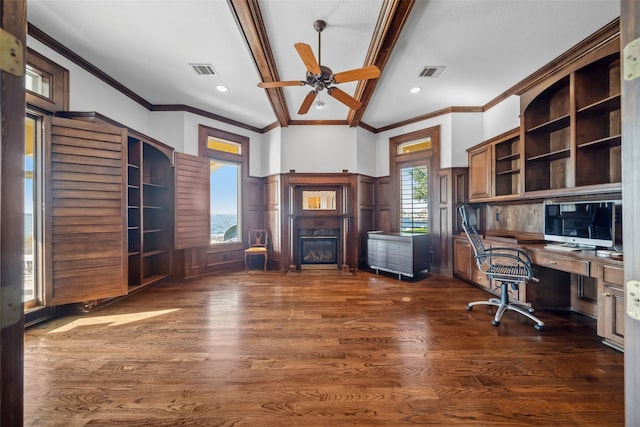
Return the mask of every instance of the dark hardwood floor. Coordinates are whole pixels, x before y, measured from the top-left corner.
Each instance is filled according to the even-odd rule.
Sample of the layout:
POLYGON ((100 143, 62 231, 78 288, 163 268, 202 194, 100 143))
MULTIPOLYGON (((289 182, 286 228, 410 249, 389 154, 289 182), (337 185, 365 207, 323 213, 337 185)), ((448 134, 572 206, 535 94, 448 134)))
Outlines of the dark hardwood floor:
POLYGON ((546 324, 544 332, 537 332, 529 322, 510 311, 498 327, 491 326, 489 308, 479 307, 468 313, 465 303, 487 297, 485 293, 459 280, 435 276, 409 281, 363 272, 353 275, 336 272, 270 273, 252 271, 161 283, 90 314, 68 316, 29 328, 25 334, 25 426, 338 426, 463 425, 624 426, 623 354, 602 344, 595 333, 595 320, 573 313, 538 312, 546 324))

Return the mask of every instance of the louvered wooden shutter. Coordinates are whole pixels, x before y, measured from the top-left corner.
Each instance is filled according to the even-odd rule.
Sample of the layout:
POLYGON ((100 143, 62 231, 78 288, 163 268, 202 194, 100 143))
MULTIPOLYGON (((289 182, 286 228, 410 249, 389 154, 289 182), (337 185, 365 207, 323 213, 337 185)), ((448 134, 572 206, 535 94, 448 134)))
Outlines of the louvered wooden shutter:
POLYGON ((183 249, 209 246, 210 242, 210 190, 209 159, 198 157, 182 153, 176 152, 175 157, 175 249, 183 249))
POLYGON ((106 124, 58 118, 52 118, 50 136, 50 167, 45 184, 47 197, 45 202, 48 222, 45 242, 47 251, 45 270, 46 277, 45 300, 47 305, 57 305, 119 296, 127 293, 127 279, 126 194, 126 130, 106 124))

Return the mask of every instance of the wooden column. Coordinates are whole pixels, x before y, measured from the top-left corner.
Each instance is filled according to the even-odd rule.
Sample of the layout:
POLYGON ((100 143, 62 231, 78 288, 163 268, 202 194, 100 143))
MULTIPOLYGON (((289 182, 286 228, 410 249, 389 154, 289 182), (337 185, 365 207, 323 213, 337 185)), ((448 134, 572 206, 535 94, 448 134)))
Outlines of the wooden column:
MULTIPOLYGON (((22 271, 23 241, 23 161, 25 142, 25 92, 24 65, 16 65, 13 71, 0 71, 0 120, 2 124, 0 138, 0 302, 0 426, 23 426, 23 377, 24 365, 23 358, 24 316, 22 299, 23 285, 22 271)), ((0 0, 0 19, 2 29, 16 38, 18 43, 9 44, 26 59, 26 0, 0 0)))
MULTIPOLYGON (((625 56, 623 51, 621 60, 623 78, 622 83, 622 144, 623 220, 624 226, 623 230, 625 281, 634 280, 640 280, 640 226, 637 221, 640 204, 640 170, 637 166, 640 162, 640 120, 638 114, 640 107, 640 78, 626 80, 625 65, 625 56)), ((640 408, 637 403, 640 398, 640 364, 637 360, 640 356, 640 320, 634 320, 626 314, 625 321, 625 397, 626 426, 640 426, 640 408)), ((625 48, 630 42, 640 37, 640 3, 636 1, 621 0, 621 50, 625 48)))

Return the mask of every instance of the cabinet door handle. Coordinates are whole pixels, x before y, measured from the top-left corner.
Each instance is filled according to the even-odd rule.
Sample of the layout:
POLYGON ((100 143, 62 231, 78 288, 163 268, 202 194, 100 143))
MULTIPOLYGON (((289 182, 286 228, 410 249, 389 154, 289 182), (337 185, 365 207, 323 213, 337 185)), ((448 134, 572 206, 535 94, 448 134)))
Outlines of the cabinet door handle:
POLYGON ((603 295, 605 297, 611 297, 611 293, 607 292, 604 292, 603 295))
POLYGON ((549 263, 550 264, 554 265, 558 263, 557 262, 556 260, 550 260, 549 263))

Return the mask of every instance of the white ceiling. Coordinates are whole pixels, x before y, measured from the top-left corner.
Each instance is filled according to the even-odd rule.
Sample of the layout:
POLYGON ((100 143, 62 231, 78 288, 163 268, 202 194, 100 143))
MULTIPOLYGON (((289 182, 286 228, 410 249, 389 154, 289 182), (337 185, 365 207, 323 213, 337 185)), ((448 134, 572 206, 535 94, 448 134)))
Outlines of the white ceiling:
MULTIPOLYGON (((257 87, 260 75, 227 0, 28 0, 28 21, 84 59, 153 105, 183 104, 261 129, 278 120, 265 91, 257 87), (217 76, 197 76, 189 63, 209 63, 216 69, 217 76), (223 94, 214 88, 220 83, 230 90, 223 94)), ((453 106, 483 106, 582 40, 619 16, 620 0, 417 0, 384 69, 361 121, 376 129, 453 106), (439 78, 418 78, 423 66, 446 66, 439 78), (408 92, 415 85, 424 89, 414 96, 408 92)), ((317 34, 313 27, 314 20, 323 19, 328 23, 322 34, 322 63, 339 72, 363 66, 384 0, 262 0, 258 2, 280 80, 305 80, 305 68, 293 46, 297 41, 310 44, 317 56, 317 34)), ((291 120, 347 120, 348 109, 323 92, 315 99, 326 104, 324 109, 311 108, 308 114, 299 117, 296 113, 309 87, 284 87, 283 91, 291 120)), ((340 84, 340 88, 353 95, 356 82, 340 84)))

